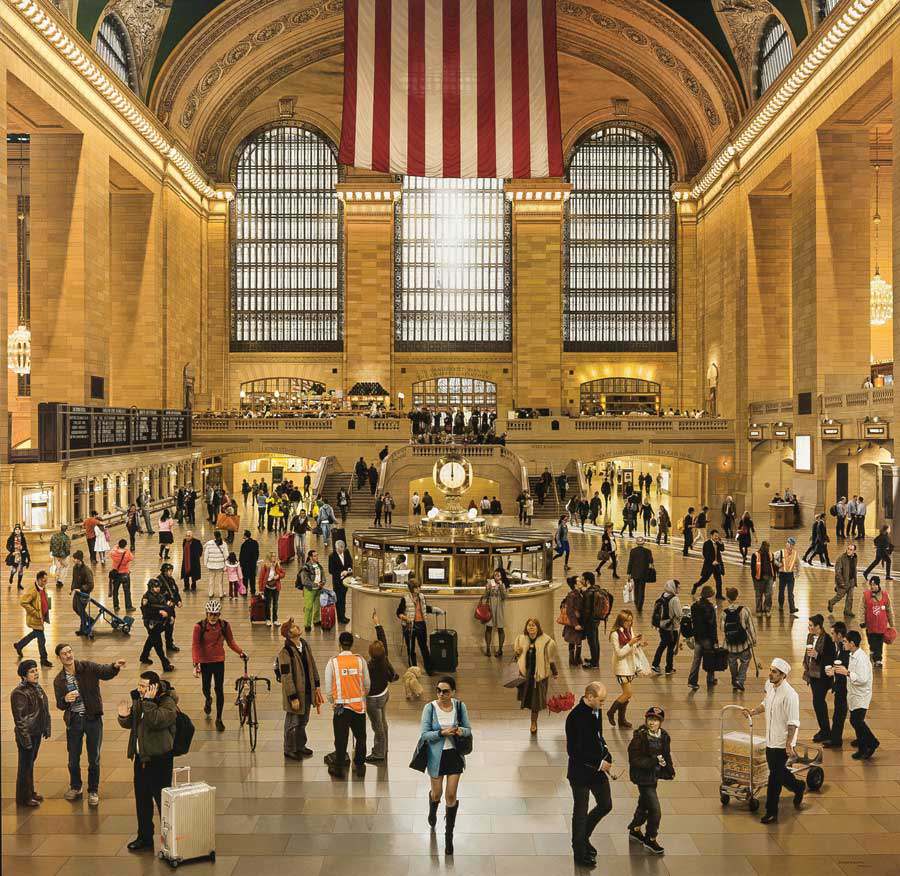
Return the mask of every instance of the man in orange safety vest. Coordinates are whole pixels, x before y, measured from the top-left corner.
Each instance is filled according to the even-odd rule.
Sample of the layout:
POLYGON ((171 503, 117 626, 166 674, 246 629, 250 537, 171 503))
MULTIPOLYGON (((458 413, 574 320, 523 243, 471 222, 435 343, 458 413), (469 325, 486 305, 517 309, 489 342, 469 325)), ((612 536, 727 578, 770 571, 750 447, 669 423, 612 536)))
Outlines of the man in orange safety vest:
POLYGON ((347 749, 350 731, 353 735, 355 744, 353 761, 355 774, 361 777, 365 775, 366 738, 366 718, 365 699, 370 687, 370 678, 366 660, 351 651, 354 639, 352 633, 345 631, 339 635, 340 653, 328 661, 326 667, 324 689, 329 700, 334 706, 333 725, 335 750, 324 758, 330 775, 344 779, 346 768, 349 764, 347 749))

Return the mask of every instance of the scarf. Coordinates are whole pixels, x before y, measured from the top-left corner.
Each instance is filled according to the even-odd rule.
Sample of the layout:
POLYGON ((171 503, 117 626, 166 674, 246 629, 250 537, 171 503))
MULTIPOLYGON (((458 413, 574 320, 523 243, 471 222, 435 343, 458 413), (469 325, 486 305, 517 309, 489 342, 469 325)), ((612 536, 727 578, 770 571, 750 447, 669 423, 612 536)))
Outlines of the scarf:
POLYGON ((617 631, 619 646, 623 646, 627 644, 631 641, 632 637, 631 631, 620 628, 617 631))

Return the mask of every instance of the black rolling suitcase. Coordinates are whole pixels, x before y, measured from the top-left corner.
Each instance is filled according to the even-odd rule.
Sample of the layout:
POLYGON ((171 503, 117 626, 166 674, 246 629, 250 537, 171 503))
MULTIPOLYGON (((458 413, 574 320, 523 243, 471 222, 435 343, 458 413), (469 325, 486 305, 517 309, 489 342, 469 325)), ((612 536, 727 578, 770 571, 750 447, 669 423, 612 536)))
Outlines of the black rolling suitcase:
MULTIPOLYGON (((446 625, 443 629, 436 628, 429 638, 429 647, 431 658, 432 670, 436 672, 455 672, 458 665, 458 640, 457 631, 447 629, 446 624, 446 614, 442 613, 446 625)), ((435 612, 436 618, 441 616, 435 612)))

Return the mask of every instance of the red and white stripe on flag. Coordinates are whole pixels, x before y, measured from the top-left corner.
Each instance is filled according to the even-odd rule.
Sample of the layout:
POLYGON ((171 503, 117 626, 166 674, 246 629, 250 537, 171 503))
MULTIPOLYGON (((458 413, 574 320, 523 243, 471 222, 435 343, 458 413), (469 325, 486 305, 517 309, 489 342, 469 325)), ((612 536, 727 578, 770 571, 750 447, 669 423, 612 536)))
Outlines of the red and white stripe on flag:
POLYGON ((345 59, 342 130, 339 160, 347 165, 384 172, 433 177, 482 177, 529 178, 563 176, 556 36, 556 0, 344 0, 345 59))

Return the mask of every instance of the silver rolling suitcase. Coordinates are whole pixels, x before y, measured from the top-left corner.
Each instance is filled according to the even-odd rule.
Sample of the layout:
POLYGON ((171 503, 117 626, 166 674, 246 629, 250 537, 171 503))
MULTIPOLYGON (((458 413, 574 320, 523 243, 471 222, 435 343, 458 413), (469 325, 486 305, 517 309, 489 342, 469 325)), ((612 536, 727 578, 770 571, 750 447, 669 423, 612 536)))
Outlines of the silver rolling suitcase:
POLYGON ((162 790, 162 844, 159 856, 173 868, 191 859, 206 858, 215 862, 215 804, 216 788, 202 781, 194 783, 190 782, 190 766, 173 770, 173 786, 162 790), (186 774, 185 782, 179 782, 179 776, 186 774))

